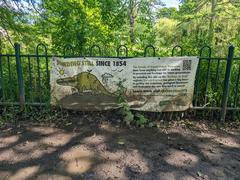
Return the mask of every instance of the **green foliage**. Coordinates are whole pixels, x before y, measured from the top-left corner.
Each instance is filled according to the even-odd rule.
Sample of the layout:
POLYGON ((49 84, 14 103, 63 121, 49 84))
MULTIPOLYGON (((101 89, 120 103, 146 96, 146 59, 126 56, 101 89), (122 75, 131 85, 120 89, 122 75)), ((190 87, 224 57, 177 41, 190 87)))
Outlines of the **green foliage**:
POLYGON ((67 118, 69 117, 69 111, 58 108, 52 108, 49 106, 38 107, 30 106, 25 106, 25 107, 24 111, 20 110, 18 106, 8 106, 6 107, 0 107, 0 127, 8 123, 12 123, 16 125, 21 121, 21 122, 26 121, 27 123, 29 122, 44 123, 53 123, 56 125, 60 125, 67 126, 71 120, 71 119, 67 118))
POLYGON ((13 122, 14 119, 18 119, 17 118, 19 112, 19 108, 18 107, 14 107, 14 106, 12 107, 4 107, 0 109, 1 113, 0 114, 0 127, 4 125, 5 123, 9 122, 13 122))
POLYGON ((180 9, 164 7, 163 3, 159 0, 107 0, 103 1, 99 0, 92 1, 76 0, 41 0, 37 1, 21 0, 16 1, 10 0, 6 0, 0 3, 0 50, 8 54, 14 42, 20 41, 26 52, 33 51, 36 44, 43 42, 49 45, 49 52, 56 53, 62 53, 63 46, 67 44, 74 46, 76 54, 89 54, 89 47, 93 44, 101 44, 104 54, 109 55, 114 55, 115 48, 120 44, 126 44, 130 49, 130 55, 142 55, 142 51, 145 46, 149 44, 153 44, 160 49, 160 55, 170 55, 170 48, 177 44, 183 45, 186 54, 190 53, 196 55, 200 47, 207 44, 218 50, 214 55, 226 55, 226 47, 231 43, 239 48, 240 28, 239 20, 240 16, 240 5, 234 1, 216 0, 209 1, 201 0, 197 1, 193 0, 189 0, 181 1, 180 9))
MULTIPOLYGON (((111 56, 116 55, 116 47, 121 44, 125 44, 129 49, 129 56, 143 56, 143 51, 145 46, 151 44, 156 46, 156 56, 170 56, 172 47, 176 45, 181 45, 184 50, 184 55, 199 55, 199 49, 204 45, 208 45, 212 47, 212 56, 219 57, 227 57, 227 45, 232 44, 236 46, 235 57, 240 56, 240 20, 240 6, 237 1, 217 0, 187 0, 181 1, 180 9, 164 7, 163 3, 159 0, 72 0, 5 0, 0 2, 0 53, 7 54, 13 53, 13 46, 14 42, 21 42, 21 53, 36 53, 35 47, 39 43, 48 44, 48 54, 63 54, 63 46, 70 43, 74 48, 76 55, 88 55, 90 46, 94 44, 99 44, 102 50, 102 55, 111 56)), ((201 65, 201 68, 197 77, 199 83, 198 106, 220 106, 223 89, 223 83, 226 65, 224 62, 220 61, 219 71, 217 76, 217 61, 211 62, 210 73, 207 77, 208 64, 205 58, 201 65), (208 77, 209 81, 206 88, 206 81, 208 77)), ((32 67, 31 78, 30 76, 28 58, 22 58, 26 95, 27 102, 33 102, 40 101, 45 102, 49 100, 49 87, 47 87, 46 68, 45 58, 41 58, 40 63, 40 87, 38 84, 38 76, 36 58, 32 58, 30 65, 32 67)), ((5 91, 3 95, 6 101, 17 101, 17 85, 16 70, 14 58, 10 58, 11 73, 8 69, 8 62, 6 58, 2 58, 3 79, 5 91)), ((239 67, 239 62, 233 65, 230 89, 229 104, 231 107, 240 105, 239 99, 234 99, 236 90, 240 93, 240 86, 236 87, 236 83, 238 79, 239 67), (233 104, 235 100, 237 104, 233 104)), ((119 83, 119 101, 125 113, 126 121, 130 122, 134 122, 134 116, 125 102, 124 89, 119 83)), ((141 122, 146 123, 141 117, 135 117, 141 122)), ((203 56, 207 56, 207 52, 203 52, 203 56)), ((150 50, 147 55, 151 54, 150 50)))
POLYGON ((125 123, 128 125, 132 124, 130 123, 134 123, 138 126, 143 127, 147 124, 148 120, 143 114, 139 113, 135 114, 137 115, 135 117, 132 111, 131 111, 127 101, 126 98, 126 89, 123 84, 126 80, 126 79, 121 80, 120 78, 117 84, 118 89, 117 90, 117 96, 119 105, 121 108, 122 113, 124 118, 125 123))
POLYGON ((144 125, 146 125, 148 121, 148 120, 143 114, 137 113, 136 118, 137 116, 136 125, 139 126, 144 127, 144 125))
POLYGON ((126 79, 121 80, 120 78, 117 84, 118 89, 117 90, 117 96, 118 102, 121 108, 123 116, 124 116, 124 120, 128 126, 129 124, 130 126, 130 123, 134 121, 134 116, 130 109, 130 107, 129 107, 126 99, 125 98, 126 89, 123 84, 126 80, 126 79))

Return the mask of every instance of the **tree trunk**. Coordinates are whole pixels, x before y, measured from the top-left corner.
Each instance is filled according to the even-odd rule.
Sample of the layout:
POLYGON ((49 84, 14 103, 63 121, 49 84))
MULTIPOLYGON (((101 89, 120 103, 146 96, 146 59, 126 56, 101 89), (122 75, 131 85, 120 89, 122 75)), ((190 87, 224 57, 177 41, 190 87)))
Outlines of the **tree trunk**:
POLYGON ((130 0, 129 3, 129 16, 130 32, 130 40, 133 45, 135 42, 135 31, 134 33, 135 26, 135 22, 134 7, 134 3, 133 1, 135 0, 130 0))
POLYGON ((210 19, 209 32, 209 38, 210 44, 213 44, 214 42, 214 32, 215 26, 216 12, 217 0, 212 0, 211 3, 211 15, 210 19))
POLYGON ((135 42, 135 35, 134 31, 135 25, 135 17, 134 16, 130 14, 130 39, 132 44, 136 43, 135 42))
POLYGON ((0 36, 0 54, 2 54, 2 48, 3 50, 2 45, 3 45, 2 40, 1 33, 0 36))

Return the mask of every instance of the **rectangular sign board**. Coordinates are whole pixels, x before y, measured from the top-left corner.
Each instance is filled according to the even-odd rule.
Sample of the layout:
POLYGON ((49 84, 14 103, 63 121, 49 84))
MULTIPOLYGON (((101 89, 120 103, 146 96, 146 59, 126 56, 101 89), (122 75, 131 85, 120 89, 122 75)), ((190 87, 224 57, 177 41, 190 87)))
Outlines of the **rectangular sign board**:
POLYGON ((198 57, 175 57, 161 58, 155 57, 133 58, 109 58, 87 57, 85 58, 53 58, 52 62, 51 79, 51 104, 63 107, 63 108, 77 110, 103 110, 119 108, 118 96, 120 91, 123 92, 123 96, 129 105, 131 109, 135 110, 157 112, 180 111, 186 110, 192 106, 192 102, 194 90, 194 84, 198 63, 198 57))

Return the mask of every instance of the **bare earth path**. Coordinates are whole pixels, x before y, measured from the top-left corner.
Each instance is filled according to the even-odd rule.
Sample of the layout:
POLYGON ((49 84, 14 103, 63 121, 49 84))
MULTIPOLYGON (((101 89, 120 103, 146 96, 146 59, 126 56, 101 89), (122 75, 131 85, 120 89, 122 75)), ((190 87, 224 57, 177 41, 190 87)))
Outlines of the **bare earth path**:
POLYGON ((105 122, 97 123, 93 120, 89 121, 87 117, 76 118, 65 127, 57 127, 53 125, 42 125, 30 123, 26 123, 15 129, 10 126, 1 128, 0 137, 0 179, 14 179, 18 180, 27 179, 54 179, 58 180, 65 179, 152 179, 180 179, 184 180, 189 179, 240 179, 240 134, 238 130, 231 130, 231 133, 220 130, 211 130, 202 123, 195 123, 191 129, 187 128, 183 125, 176 125, 172 124, 169 128, 164 127, 156 128, 132 129, 105 122))

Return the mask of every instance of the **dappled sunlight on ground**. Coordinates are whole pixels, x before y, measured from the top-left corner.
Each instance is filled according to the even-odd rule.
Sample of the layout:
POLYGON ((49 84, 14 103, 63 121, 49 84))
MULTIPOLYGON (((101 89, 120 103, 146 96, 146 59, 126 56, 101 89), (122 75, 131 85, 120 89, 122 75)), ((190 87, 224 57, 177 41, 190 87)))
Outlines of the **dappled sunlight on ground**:
POLYGON ((220 138, 215 138, 215 141, 222 145, 230 147, 239 148, 240 148, 240 145, 238 140, 232 137, 218 137, 220 138))
POLYGON ((9 180, 16 180, 23 179, 27 179, 31 177, 39 170, 39 166, 32 166, 30 167, 20 168, 16 173, 11 175, 9 178, 9 180))
POLYGON ((214 131, 192 130, 174 127, 166 129, 149 128, 141 129, 134 129, 112 125, 105 122, 100 124, 92 123, 87 123, 79 125, 73 124, 72 128, 45 127, 38 125, 25 125, 14 130, 5 128, 0 132, 0 179, 61 179, 105 179, 109 178, 124 179, 195 179, 201 178, 208 179, 224 179, 240 177, 240 158, 239 133, 231 134, 222 132, 220 137, 218 132, 214 131))
POLYGON ((18 135, 9 135, 11 136, 4 137, 0 137, 0 147, 2 147, 9 146, 9 145, 14 143, 18 141, 19 137, 18 135))
POLYGON ((92 136, 84 138, 82 141, 82 143, 90 145, 99 145, 105 142, 106 138, 104 137, 106 136, 93 134, 92 136))
POLYGON ((71 140, 71 138, 75 137, 74 136, 73 134, 67 133, 58 133, 54 134, 51 134, 43 138, 42 138, 40 142, 45 145, 48 146, 56 147, 61 146, 62 146, 71 140), (54 138, 54 142, 53 140, 54 138))
POLYGON ((28 130, 32 132, 37 133, 41 135, 48 135, 55 134, 61 132, 65 132, 62 130, 57 128, 44 126, 43 127, 39 126, 33 127, 35 126, 31 127, 33 126, 29 127, 27 127, 27 131, 28 130))
POLYGON ((165 161, 169 164, 177 167, 188 167, 195 166, 198 162, 199 160, 197 156, 198 155, 194 155, 190 153, 188 153, 184 151, 172 149, 169 150, 169 155, 165 157, 165 161))
POLYGON ((65 162, 66 166, 65 168, 63 167, 62 169, 64 170, 65 169, 67 172, 75 174, 81 174, 87 172, 95 162, 95 160, 94 153, 86 148, 82 146, 74 146, 72 148, 60 155, 60 159, 64 162, 65 162))

